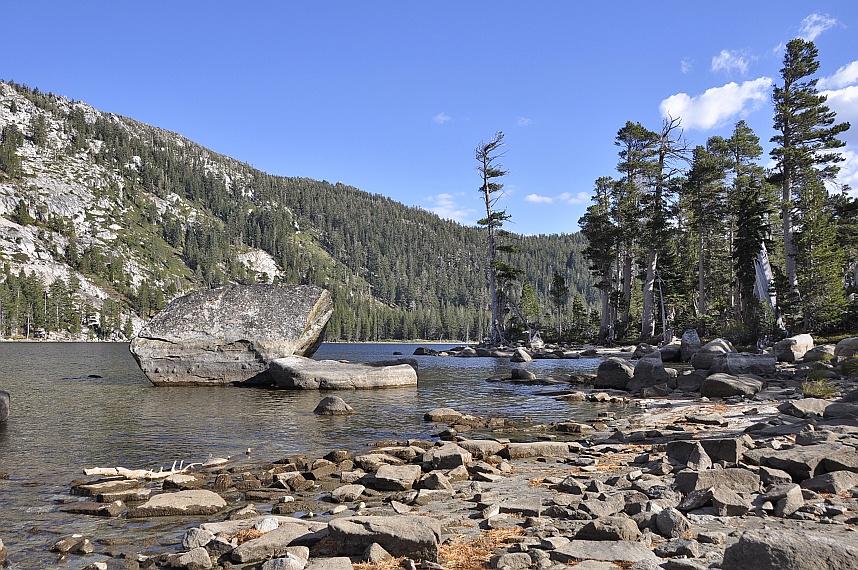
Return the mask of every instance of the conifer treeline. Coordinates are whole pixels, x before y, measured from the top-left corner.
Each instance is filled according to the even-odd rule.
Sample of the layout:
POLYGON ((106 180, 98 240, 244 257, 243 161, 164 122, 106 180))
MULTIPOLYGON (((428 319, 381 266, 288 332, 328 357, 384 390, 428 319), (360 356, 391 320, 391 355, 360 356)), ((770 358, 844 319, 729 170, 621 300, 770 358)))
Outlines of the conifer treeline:
POLYGON ((667 118, 657 133, 637 123, 628 122, 617 132, 618 178, 602 177, 596 181, 593 203, 579 222, 589 242, 585 253, 600 292, 601 319, 598 338, 651 338, 692 326, 704 335, 721 335, 743 343, 788 332, 836 330, 858 326, 858 304, 854 300, 858 262, 858 202, 847 194, 849 189, 832 186, 842 157, 836 150, 845 145, 836 137, 849 128, 849 123, 835 123, 835 116, 816 89, 817 51, 813 43, 798 39, 787 43, 780 83, 774 90, 774 169, 768 172, 759 164, 763 155, 760 140, 742 120, 736 123, 730 138, 712 137, 703 145, 690 149, 678 128, 678 119, 667 118))

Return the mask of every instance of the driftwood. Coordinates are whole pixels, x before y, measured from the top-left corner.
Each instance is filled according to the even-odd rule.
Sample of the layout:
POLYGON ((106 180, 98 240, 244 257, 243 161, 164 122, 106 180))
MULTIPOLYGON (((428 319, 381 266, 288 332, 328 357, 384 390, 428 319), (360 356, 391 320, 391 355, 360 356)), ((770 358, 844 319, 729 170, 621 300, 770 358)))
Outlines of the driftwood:
POLYGON ((200 463, 191 463, 185 466, 183 460, 178 467, 175 460, 170 469, 165 471, 162 466, 158 471, 141 469, 130 469, 122 467, 99 467, 84 469, 84 474, 88 476, 119 476, 131 479, 140 479, 155 480, 164 479, 174 474, 187 472, 195 467, 204 465, 200 463))

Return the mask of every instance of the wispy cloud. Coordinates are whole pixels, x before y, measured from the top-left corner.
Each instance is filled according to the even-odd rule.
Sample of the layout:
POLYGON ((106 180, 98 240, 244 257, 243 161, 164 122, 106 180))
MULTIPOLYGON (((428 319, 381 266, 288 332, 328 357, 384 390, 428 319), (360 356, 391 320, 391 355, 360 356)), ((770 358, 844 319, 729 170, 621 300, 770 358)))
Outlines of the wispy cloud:
POLYGON ((858 198, 858 153, 850 150, 845 150, 840 153, 844 159, 839 165, 841 169, 838 176, 838 182, 842 185, 849 185, 851 189, 849 193, 853 197, 858 198))
POLYGON ((437 195, 427 197, 426 200, 435 205, 426 209, 432 212, 443 218, 455 221, 466 225, 474 223, 473 215, 476 211, 462 206, 457 202, 457 196, 446 193, 442 193, 437 195))
POLYGON ((575 205, 589 202, 591 198, 587 192, 579 192, 575 194, 564 192, 554 197, 535 194, 530 194, 525 197, 525 201, 538 204, 544 204, 563 203, 571 205, 575 205))
POLYGON ((516 123, 518 127, 527 127, 531 125, 532 124, 532 120, 528 118, 524 117, 519 117, 516 123))
POLYGON ((751 62, 753 58, 743 51, 736 51, 722 50, 718 55, 713 57, 711 63, 711 69, 714 73, 722 71, 729 74, 737 70, 741 75, 745 75, 748 71, 751 62))
MULTIPOLYGON (((848 121, 853 125, 858 124, 858 85, 851 85, 840 89, 821 91, 820 94, 827 97, 826 105, 836 113, 836 122, 848 121)), ((841 139, 850 144, 858 145, 858 129, 851 128, 840 136, 841 139)))
POLYGON ((689 58, 683 58, 680 63, 681 67, 682 74, 687 74, 693 70, 693 61, 689 58))
POLYGON ((660 110, 663 117, 669 116, 681 119, 683 128, 704 130, 719 126, 738 116, 744 116, 769 100, 769 90, 772 84, 772 78, 762 77, 754 80, 745 81, 741 85, 731 82, 721 87, 710 88, 703 93, 692 97, 685 93, 679 93, 671 96, 661 102, 660 110))
POLYGON ((858 61, 854 61, 849 64, 840 68, 830 77, 820 79, 817 83, 818 89, 838 89, 858 83, 858 61))
POLYGON ((589 202, 591 198, 590 194, 586 192, 579 192, 573 195, 573 194, 567 192, 561 194, 558 198, 562 201, 568 204, 573 205, 581 204, 589 202))
POLYGON ((806 17, 801 23, 799 31, 800 37, 808 41, 813 41, 822 33, 838 24, 837 20, 825 14, 813 13, 806 17))
POLYGON ((433 121, 438 124, 444 124, 452 120, 452 117, 443 112, 441 112, 433 117, 433 121))
POLYGON ((546 196, 542 196, 537 194, 530 194, 524 197, 525 201, 533 203, 542 204, 550 204, 554 202, 554 198, 546 196))

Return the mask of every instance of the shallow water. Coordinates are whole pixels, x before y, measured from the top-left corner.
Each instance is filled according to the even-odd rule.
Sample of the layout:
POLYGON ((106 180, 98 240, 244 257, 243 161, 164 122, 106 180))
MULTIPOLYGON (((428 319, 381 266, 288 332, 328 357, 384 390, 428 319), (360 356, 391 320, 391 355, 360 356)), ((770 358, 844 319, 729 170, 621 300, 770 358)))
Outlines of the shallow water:
MULTIPOLYGON (((512 365, 505 359, 433 357, 419 357, 419 387, 339 393, 356 411, 349 417, 322 417, 312 412, 325 393, 231 388, 153 388, 137 366, 124 343, 0 343, 0 388, 12 394, 10 421, 0 425, 0 471, 10 476, 0 480, 0 538, 9 549, 13 569, 38 568, 79 568, 99 557, 74 557, 60 563, 47 549, 62 533, 83 532, 98 538, 119 535, 127 537, 160 536, 157 527, 178 523, 156 521, 135 523, 59 513, 54 502, 67 499, 70 481, 81 477, 84 467, 169 468, 173 461, 200 462, 210 457, 244 456, 249 448, 254 461, 272 461, 297 451, 318 457, 334 449, 362 450, 371 441, 383 438, 429 437, 439 426, 422 422, 423 413, 435 407, 451 407, 467 413, 537 422, 592 418, 597 412, 591 405, 561 402, 539 394, 547 388, 485 382, 486 377, 507 376, 512 365)), ((344 359, 358 362, 392 358, 396 350, 409 357, 418 344, 323 344, 314 358, 344 359)), ((539 376, 596 369, 599 359, 539 360, 524 365, 539 376)))

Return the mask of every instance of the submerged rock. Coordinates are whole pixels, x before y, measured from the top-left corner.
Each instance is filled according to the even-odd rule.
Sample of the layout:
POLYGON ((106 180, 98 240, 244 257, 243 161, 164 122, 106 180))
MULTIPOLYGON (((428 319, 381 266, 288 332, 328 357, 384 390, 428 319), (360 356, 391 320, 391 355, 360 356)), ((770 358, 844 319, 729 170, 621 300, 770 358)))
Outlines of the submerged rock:
POLYGON ((0 422, 5 422, 8 420, 10 408, 10 400, 11 398, 9 393, 5 391, 0 391, 0 422))
POLYGON ((197 291, 174 300, 145 326, 131 344, 130 349, 142 370, 153 384, 158 386, 205 385, 223 385, 250 380, 265 373, 271 360, 294 355, 311 356, 322 342, 325 326, 333 311, 331 296, 327 290, 314 286, 251 285, 247 286, 229 286, 217 289, 197 291))

